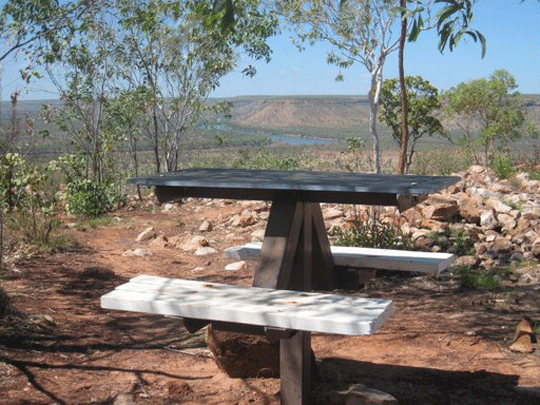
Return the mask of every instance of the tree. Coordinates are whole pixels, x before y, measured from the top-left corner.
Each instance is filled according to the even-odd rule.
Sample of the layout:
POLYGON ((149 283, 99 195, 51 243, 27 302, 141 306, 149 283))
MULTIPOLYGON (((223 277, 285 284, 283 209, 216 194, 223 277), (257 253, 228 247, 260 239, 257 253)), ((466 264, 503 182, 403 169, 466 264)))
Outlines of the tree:
MULTIPOLYGON (((405 79, 409 111, 407 124, 410 137, 408 144, 407 142, 406 154, 404 161, 404 173, 407 172, 413 159, 418 141, 425 136, 431 136, 435 134, 442 134, 443 128, 439 120, 433 114, 442 107, 441 106, 438 95, 438 90, 427 81, 418 76, 416 77, 406 76, 405 79)), ((401 86, 398 79, 388 79, 383 82, 381 98, 380 121, 388 126, 392 131, 392 136, 402 150, 403 148, 402 127, 402 105, 401 86)))
MULTIPOLYGON (((219 26, 208 21, 211 10, 211 1, 121 0, 110 2, 98 12, 88 16, 80 31, 72 38, 49 67, 49 72, 62 71, 63 75, 51 75, 66 102, 67 112, 71 111, 69 131, 79 147, 91 161, 91 171, 99 182, 103 179, 103 159, 125 136, 125 126, 147 135, 153 149, 156 172, 177 170, 182 151, 189 139, 191 129, 203 111, 208 108, 220 109, 221 105, 206 103, 208 96, 219 84, 220 78, 234 67, 237 60, 236 51, 241 45, 249 55, 269 58, 269 49, 263 39, 275 32, 275 21, 258 13, 256 1, 245 1, 240 11, 245 21, 240 18, 234 31, 224 33, 219 26), (123 99, 133 92, 137 93, 140 116, 139 120, 116 121, 125 125, 112 125, 105 121, 118 115, 118 105, 114 100, 123 99)), ((130 146, 137 143, 130 135, 130 146)))
MULTIPOLYGON (((516 90, 518 86, 513 76, 505 70, 496 70, 489 79, 483 78, 463 83, 451 89, 445 94, 448 104, 446 110, 449 116, 463 133, 460 141, 473 152, 478 143, 483 147, 485 164, 490 164, 496 152, 503 149, 508 154, 510 142, 521 137, 527 129, 525 105, 520 95, 516 90)), ((481 160, 476 156, 477 161, 481 160)))
MULTIPOLYGON (((237 5, 237 14, 235 30, 225 30, 213 21, 207 20, 212 13, 212 1, 187 1, 183 2, 123 0, 121 10, 121 26, 125 31, 123 42, 125 46, 124 80, 133 88, 147 87, 149 96, 148 103, 151 119, 145 129, 152 143, 157 173, 164 167, 168 171, 177 170, 180 155, 188 140, 190 129, 206 109, 223 110, 227 105, 222 103, 209 105, 206 101, 211 91, 219 85, 220 78, 231 70, 237 62, 236 51, 240 46, 252 57, 269 59, 270 50, 264 39, 274 34, 277 21, 270 15, 265 15, 258 10, 259 1, 250 0, 237 5)), ((248 74, 254 74, 254 70, 249 67, 244 71, 248 74)))
MULTIPOLYGON (((328 54, 327 61, 341 68, 346 68, 358 63, 364 66, 370 73, 370 85, 368 95, 370 107, 369 131, 373 141, 375 172, 381 172, 380 157, 380 148, 376 125, 382 82, 382 77, 384 64, 389 54, 398 48, 399 40, 394 34, 395 22, 398 17, 395 11, 400 0, 313 1, 290 0, 280 3, 280 10, 295 27, 301 40, 306 41, 312 44, 318 41, 324 41, 330 43, 334 49, 328 54)), ((338 79, 342 79, 341 73, 338 79)))
POLYGON ((0 54, 0 62, 19 50, 24 50, 35 55, 42 55, 47 45, 54 50, 59 49, 66 37, 74 34, 79 27, 80 18, 86 13, 99 9, 100 1, 91 1, 79 0, 71 1, 49 0, 8 0, 3 6, 0 12, 0 39, 2 44, 0 54))

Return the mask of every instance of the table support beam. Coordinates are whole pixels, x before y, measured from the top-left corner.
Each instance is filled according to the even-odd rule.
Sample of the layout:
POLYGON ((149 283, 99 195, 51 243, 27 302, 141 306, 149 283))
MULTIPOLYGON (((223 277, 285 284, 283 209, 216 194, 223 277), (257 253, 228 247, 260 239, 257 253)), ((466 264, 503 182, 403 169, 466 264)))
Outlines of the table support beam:
POLYGON ((333 288, 333 261, 321 209, 318 203, 305 202, 299 197, 294 199, 288 194, 279 196, 274 200, 271 208, 266 231, 261 250, 259 266, 255 274, 253 286, 259 287, 308 291, 313 289, 322 290, 333 288))

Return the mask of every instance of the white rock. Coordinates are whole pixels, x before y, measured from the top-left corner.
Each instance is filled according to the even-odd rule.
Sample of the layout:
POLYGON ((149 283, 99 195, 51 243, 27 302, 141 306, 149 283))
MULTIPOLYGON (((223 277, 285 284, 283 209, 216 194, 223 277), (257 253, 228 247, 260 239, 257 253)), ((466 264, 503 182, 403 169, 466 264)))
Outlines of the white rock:
POLYGON ((139 242, 152 239, 156 236, 156 232, 155 232, 153 227, 148 227, 150 228, 147 228, 138 235, 136 239, 136 242, 139 242))
POLYGON ((225 266, 225 270, 230 271, 239 271, 244 269, 246 264, 246 262, 244 261, 240 261, 232 263, 231 263, 225 266))
POLYGON ((480 225, 485 228, 489 229, 493 229, 497 224, 497 221, 492 211, 491 210, 489 211, 485 211, 481 213, 480 220, 480 225))
POLYGON ((188 241, 181 246, 181 249, 185 251, 193 251, 199 249, 199 248, 209 246, 209 242, 208 241, 205 237, 198 235, 197 235, 193 237, 188 241))
POLYGON ((349 389, 346 393, 346 405, 391 405, 398 404, 398 400, 396 398, 389 394, 375 389, 369 388, 362 384, 355 384, 349 388, 349 389))
POLYGON ((136 248, 138 249, 130 250, 129 250, 123 253, 123 256, 130 257, 147 257, 152 255, 152 252, 148 250, 140 248, 136 248))
POLYGON ((201 224, 199 228, 199 231, 202 232, 208 232, 212 231, 213 227, 211 222, 207 220, 204 220, 201 224))
POLYGON ((203 256, 217 253, 219 252, 215 249, 211 247, 207 246, 208 247, 201 247, 196 250, 195 253, 196 256, 203 256))

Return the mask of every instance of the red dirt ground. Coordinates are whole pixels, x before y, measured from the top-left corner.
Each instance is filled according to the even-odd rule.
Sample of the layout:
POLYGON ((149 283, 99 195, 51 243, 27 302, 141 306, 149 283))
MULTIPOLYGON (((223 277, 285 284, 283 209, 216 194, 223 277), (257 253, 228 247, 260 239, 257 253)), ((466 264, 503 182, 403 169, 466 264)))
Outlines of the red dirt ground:
MULTIPOLYGON (((219 370, 206 347, 202 334, 190 336, 178 319, 99 309, 99 297, 139 273, 238 284, 251 284, 253 264, 240 271, 224 271, 229 261, 220 253, 227 247, 249 241, 253 228, 231 228, 224 225, 226 220, 242 209, 238 204, 210 203, 193 200, 168 212, 143 210, 118 212, 114 224, 93 229, 69 228, 78 244, 68 252, 45 255, 34 255, 17 261, 0 273, 0 282, 17 309, 29 315, 33 323, 27 332, 11 337, 0 334, 0 403, 8 405, 63 404, 146 404, 150 405, 189 404, 279 404, 279 380, 274 378, 232 379, 219 370), (149 246, 147 242, 134 242, 137 235, 149 225, 170 237, 181 232, 196 234, 203 219, 212 220, 215 229, 205 235, 219 254, 199 257, 177 249, 149 246), (153 251, 150 257, 124 257, 122 253, 137 246, 153 251)), ((314 404, 340 403, 336 392, 358 383, 390 393, 402 404, 540 404, 540 396, 524 388, 540 388, 540 355, 511 352, 508 348, 515 326, 523 316, 540 319, 540 289, 536 286, 523 287, 509 286, 491 292, 461 291, 451 275, 438 278, 422 277, 382 277, 354 294, 394 300, 394 315, 374 336, 354 337, 314 335, 312 344, 321 372, 313 387, 312 398, 314 404)))

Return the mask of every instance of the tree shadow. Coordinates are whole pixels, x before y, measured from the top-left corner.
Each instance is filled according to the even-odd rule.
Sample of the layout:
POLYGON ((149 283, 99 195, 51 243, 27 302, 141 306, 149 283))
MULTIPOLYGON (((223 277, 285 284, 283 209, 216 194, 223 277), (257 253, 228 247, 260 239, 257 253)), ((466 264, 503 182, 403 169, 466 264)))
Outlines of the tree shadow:
POLYGON ((400 405, 435 405, 454 404, 467 405, 471 404, 482 405, 514 405, 538 402, 538 396, 517 390, 519 375, 507 375, 489 372, 483 370, 474 372, 464 371, 451 371, 405 366, 377 364, 338 358, 325 358, 318 362, 320 379, 314 385, 312 393, 312 402, 316 405, 328 404, 336 395, 336 391, 345 391, 353 384, 363 384, 367 386, 393 395, 398 401, 400 405))

